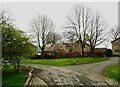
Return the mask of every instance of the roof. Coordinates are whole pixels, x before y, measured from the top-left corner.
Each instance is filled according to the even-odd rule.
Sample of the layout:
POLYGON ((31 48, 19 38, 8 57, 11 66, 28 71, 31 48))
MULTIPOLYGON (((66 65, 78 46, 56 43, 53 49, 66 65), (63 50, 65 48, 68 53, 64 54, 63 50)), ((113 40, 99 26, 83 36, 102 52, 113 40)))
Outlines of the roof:
POLYGON ((37 46, 36 49, 36 53, 41 53, 42 52, 39 46, 37 46))
POLYGON ((95 47, 94 52, 104 52, 108 49, 106 48, 96 48, 95 47))
POLYGON ((111 43, 115 41, 120 39, 120 37, 116 39, 112 41, 111 42, 111 43))
POLYGON ((45 46, 45 51, 60 51, 60 50, 65 52, 69 51, 66 49, 66 45, 65 45, 62 43, 56 43, 56 44, 51 47, 52 46, 46 47, 45 46))
POLYGON ((63 43, 66 47, 70 47, 70 44, 72 43, 63 43))
POLYGON ((45 47, 44 51, 52 51, 52 47, 50 45, 49 47, 45 47))

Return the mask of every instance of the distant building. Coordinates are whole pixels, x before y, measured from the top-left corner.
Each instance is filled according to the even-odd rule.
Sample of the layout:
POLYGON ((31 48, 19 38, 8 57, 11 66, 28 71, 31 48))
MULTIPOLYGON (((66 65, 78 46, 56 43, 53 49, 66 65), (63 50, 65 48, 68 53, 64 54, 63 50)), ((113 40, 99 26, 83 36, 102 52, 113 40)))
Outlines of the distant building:
POLYGON ((94 56, 102 56, 100 57, 106 56, 106 54, 107 48, 95 48, 94 51, 94 56))
POLYGON ((67 50, 68 46, 67 48, 66 45, 62 43, 57 43, 51 47, 50 46, 45 48, 44 52, 45 51, 49 51, 54 52, 54 51, 59 52, 65 52, 63 53, 68 52, 68 48, 67 50))
MULTIPOLYGON (((45 51, 49 51, 53 52, 53 51, 66 53, 71 52, 80 52, 78 53, 82 52, 82 47, 81 49, 80 42, 78 41, 73 44, 67 43, 57 43, 51 47, 50 46, 45 48, 45 51)), ((90 45, 86 43, 85 42, 85 46, 84 50, 85 52, 89 52, 90 49, 90 45)))
MULTIPOLYGON (((76 52, 82 52, 82 48, 80 42, 78 41, 74 43, 72 47, 73 47, 73 50, 71 51, 76 52)), ((85 44, 84 52, 89 52, 90 48, 90 45, 86 43, 85 44)))
POLYGON ((107 49, 108 48, 95 48, 94 52, 98 53, 96 52, 100 53, 99 52, 105 53, 107 49))
POLYGON ((112 41, 111 44, 112 42, 112 47, 113 55, 120 56, 120 37, 117 39, 112 41))
POLYGON ((42 52, 39 46, 36 46, 36 55, 41 55, 41 51, 42 52))

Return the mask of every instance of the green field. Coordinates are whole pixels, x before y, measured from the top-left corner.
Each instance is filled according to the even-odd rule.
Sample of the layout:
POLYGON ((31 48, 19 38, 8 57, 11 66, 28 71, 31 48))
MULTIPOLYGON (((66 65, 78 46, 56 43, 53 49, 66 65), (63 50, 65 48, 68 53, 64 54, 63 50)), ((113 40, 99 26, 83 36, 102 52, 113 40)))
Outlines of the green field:
POLYGON ((73 65, 74 63, 74 59, 75 59, 76 63, 75 64, 83 64, 92 63, 104 61, 109 59, 107 58, 63 58, 65 59, 41 59, 27 60, 22 60, 22 63, 27 64, 40 64, 49 65, 56 66, 60 66, 73 65))
POLYGON ((119 82, 120 82, 120 65, 114 65, 107 67, 105 70, 105 74, 106 76, 119 82))
MULTIPOLYGON (((24 84, 26 80, 27 73, 25 72, 21 72, 23 71, 19 72, 15 72, 14 70, 14 66, 12 65, 6 65, 2 70, 2 87, 23 87, 24 84)), ((20 68, 21 68, 21 67, 20 66, 20 68)))

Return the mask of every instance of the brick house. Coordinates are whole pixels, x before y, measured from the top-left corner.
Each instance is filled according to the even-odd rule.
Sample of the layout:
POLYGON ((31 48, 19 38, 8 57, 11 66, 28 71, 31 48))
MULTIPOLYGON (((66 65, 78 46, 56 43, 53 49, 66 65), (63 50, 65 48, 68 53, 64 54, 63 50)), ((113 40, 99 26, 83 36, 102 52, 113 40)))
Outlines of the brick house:
POLYGON ((112 43, 112 49, 113 55, 120 56, 120 36, 118 39, 114 40, 110 43, 112 43))

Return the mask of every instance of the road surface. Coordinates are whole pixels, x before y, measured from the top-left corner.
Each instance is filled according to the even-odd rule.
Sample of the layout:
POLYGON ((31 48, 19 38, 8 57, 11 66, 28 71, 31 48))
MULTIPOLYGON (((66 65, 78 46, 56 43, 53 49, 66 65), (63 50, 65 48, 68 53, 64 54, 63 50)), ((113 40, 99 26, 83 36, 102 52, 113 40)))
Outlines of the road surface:
MULTIPOLYGON (((104 76, 101 75, 103 75, 103 71, 107 66, 111 65, 118 64, 118 59, 120 58, 112 58, 109 60, 97 63, 88 64, 80 65, 75 65, 65 66, 59 67, 46 65, 34 64, 28 64, 25 66, 30 66, 34 68, 34 76, 36 76, 42 80, 48 85, 60 85, 58 86, 65 85, 70 85, 74 86, 83 85, 87 85, 91 87, 91 86, 96 87, 96 85, 98 85, 102 87, 104 85, 109 87, 108 83, 106 81, 104 76)), ((33 80, 34 83, 33 84, 37 81, 33 80)))

